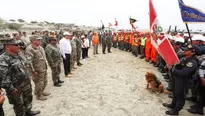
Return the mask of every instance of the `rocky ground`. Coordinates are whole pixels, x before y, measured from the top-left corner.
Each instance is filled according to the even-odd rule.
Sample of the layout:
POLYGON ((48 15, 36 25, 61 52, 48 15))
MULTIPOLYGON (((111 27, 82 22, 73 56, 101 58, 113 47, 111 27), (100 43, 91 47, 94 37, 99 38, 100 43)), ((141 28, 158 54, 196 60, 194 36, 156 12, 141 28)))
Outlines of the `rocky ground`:
MULTIPOLYGON (((168 109, 160 105, 164 102, 170 102, 171 100, 166 94, 162 94, 158 95, 147 90, 146 87, 145 75, 146 71, 153 71, 165 85, 166 85, 160 73, 150 64, 141 59, 134 57, 130 53, 116 49, 112 49, 112 54, 102 54, 101 50, 99 55, 94 56, 91 49, 90 51, 89 58, 83 61, 80 61, 84 64, 73 72, 75 73, 72 78, 65 78, 63 74, 63 68, 62 70, 61 79, 65 81, 62 87, 58 88, 54 87, 51 79, 50 70, 49 71, 47 91, 51 92, 52 95, 48 97, 48 100, 44 101, 37 101, 34 95, 33 105, 33 109, 37 110, 41 110, 41 114, 38 116, 166 116, 164 112, 168 109)), ((6 99, 4 106, 6 116, 14 116, 12 106, 8 104, 6 99)), ((196 116, 191 114, 186 111, 192 103, 186 101, 186 105, 180 113, 181 116, 196 116)))

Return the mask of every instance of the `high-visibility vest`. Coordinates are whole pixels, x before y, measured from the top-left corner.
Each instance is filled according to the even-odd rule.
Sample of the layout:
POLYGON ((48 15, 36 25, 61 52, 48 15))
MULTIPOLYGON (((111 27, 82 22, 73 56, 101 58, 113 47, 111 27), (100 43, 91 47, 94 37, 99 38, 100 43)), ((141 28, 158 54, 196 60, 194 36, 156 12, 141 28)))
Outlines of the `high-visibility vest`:
POLYGON ((146 37, 142 37, 144 38, 141 38, 141 46, 145 46, 146 41, 146 37))
POLYGON ((140 45, 139 38, 135 37, 137 38, 134 38, 134 41, 133 46, 139 46, 140 45))
POLYGON ((92 43, 95 44, 99 44, 99 37, 96 35, 94 35, 93 38, 92 43))
POLYGON ((113 42, 116 42, 117 40, 117 36, 114 35, 113 40, 113 42))

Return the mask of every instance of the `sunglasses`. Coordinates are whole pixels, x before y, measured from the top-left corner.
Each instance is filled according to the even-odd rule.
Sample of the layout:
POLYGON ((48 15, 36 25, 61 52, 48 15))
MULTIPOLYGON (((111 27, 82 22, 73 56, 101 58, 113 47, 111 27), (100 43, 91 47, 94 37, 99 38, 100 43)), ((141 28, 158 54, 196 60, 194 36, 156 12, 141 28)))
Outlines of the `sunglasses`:
POLYGON ((53 39, 52 39, 51 41, 58 41, 53 39))
POLYGON ((15 46, 20 46, 20 44, 9 44, 15 46))

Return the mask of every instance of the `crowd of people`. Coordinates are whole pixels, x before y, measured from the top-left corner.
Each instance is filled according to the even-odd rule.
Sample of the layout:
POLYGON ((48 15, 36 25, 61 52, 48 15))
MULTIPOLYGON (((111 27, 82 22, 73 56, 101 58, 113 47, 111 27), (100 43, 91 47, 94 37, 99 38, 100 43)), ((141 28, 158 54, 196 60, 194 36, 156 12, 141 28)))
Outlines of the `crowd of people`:
POLYGON ((89 32, 88 35, 84 33, 80 32, 67 32, 69 31, 62 32, 46 31, 40 32, 34 31, 31 36, 27 36, 26 32, 2 35, 0 37, 0 74, 0 116, 4 116, 3 107, 2 107, 5 95, 5 93, 1 88, 2 88, 6 91, 9 102, 13 107, 16 116, 31 116, 36 115, 40 113, 40 111, 32 111, 32 101, 33 97, 32 94, 32 90, 31 79, 34 83, 34 94, 37 100, 41 100, 42 101, 47 100, 47 96, 52 94, 49 92, 45 91, 47 84, 47 75, 48 66, 51 68, 53 84, 54 87, 61 87, 64 82, 60 77, 61 69, 61 61, 64 65, 64 71, 65 77, 71 78, 73 73, 78 66, 82 66, 81 59, 86 60, 84 59, 89 58, 88 53, 90 47, 92 44, 94 51, 93 55, 98 54, 98 45, 100 42, 98 34, 95 32, 89 32))
POLYGON ((194 114, 198 114, 203 115, 203 108, 205 104, 205 77, 204 79, 205 71, 205 35, 199 34, 192 34, 191 40, 188 34, 173 32, 171 34, 163 33, 157 37, 167 37, 169 40, 180 61, 179 63, 174 65, 171 67, 167 66, 166 63, 156 49, 151 43, 151 37, 149 32, 138 32, 122 31, 114 34, 113 39, 113 47, 119 49, 123 51, 131 52, 135 56, 145 60, 145 61, 150 63, 160 71, 164 77, 167 83, 168 81, 168 86, 169 87, 165 88, 173 93, 168 96, 173 99, 170 104, 166 103, 161 104, 166 107, 172 109, 167 111, 166 110, 166 114, 171 115, 178 115, 179 111, 184 108, 185 100, 193 101, 196 104, 192 106, 187 111, 194 114), (191 91, 191 97, 187 96, 190 89, 191 91))
POLYGON ((120 50, 132 53, 133 55, 153 64, 154 67, 158 67, 159 71, 163 74, 164 78, 168 83, 167 89, 173 93, 168 96, 172 98, 172 104, 163 103, 162 105, 172 109, 166 112, 166 114, 171 115, 177 115, 179 111, 183 108, 186 99, 194 101, 196 104, 190 107, 189 112, 203 115, 203 108, 205 104, 205 80, 204 76, 205 72, 205 40, 202 35, 193 35, 191 42, 189 36, 179 33, 173 32, 170 34, 166 34, 162 33, 163 36, 167 36, 180 61, 179 63, 171 67, 167 67, 166 63, 151 43, 150 32, 136 32, 124 31, 112 32, 108 31, 99 33, 95 32, 90 32, 86 34, 82 32, 71 32, 67 31, 61 32, 48 31, 38 32, 36 31, 29 37, 26 32, 18 33, 11 35, 7 34, 3 36, 0 36, 0 81, 0 116, 4 116, 3 108, 2 107, 5 94, 1 89, 1 88, 5 89, 10 104, 12 104, 16 116, 31 116, 39 114, 40 111, 32 111, 32 90, 31 79, 34 83, 34 94, 37 100, 45 101, 51 93, 45 91, 47 84, 47 72, 48 66, 51 67, 53 84, 54 87, 61 87, 64 82, 60 77, 61 69, 61 62, 63 62, 64 68, 64 76, 71 79, 77 66, 82 67, 81 58, 84 60, 89 57, 89 48, 93 45, 93 55, 99 54, 98 47, 102 45, 102 54, 106 54, 106 47, 107 49, 107 53, 111 53, 111 47, 117 48, 120 50), (190 89, 192 93, 192 97, 186 97, 190 89))

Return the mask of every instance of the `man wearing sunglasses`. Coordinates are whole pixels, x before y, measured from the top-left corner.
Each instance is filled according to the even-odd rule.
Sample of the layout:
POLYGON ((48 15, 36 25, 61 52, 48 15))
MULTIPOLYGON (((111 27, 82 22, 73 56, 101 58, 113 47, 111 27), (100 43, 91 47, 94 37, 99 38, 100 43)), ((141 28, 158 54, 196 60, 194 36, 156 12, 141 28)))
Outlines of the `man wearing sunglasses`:
POLYGON ((61 72, 61 63, 62 59, 61 57, 60 50, 57 46, 57 38, 53 37, 50 37, 50 43, 46 46, 45 50, 46 56, 48 63, 51 68, 52 72, 52 78, 54 85, 54 86, 59 87, 61 86, 61 84, 59 84, 64 82, 65 81, 61 81, 59 76, 61 72))
POLYGON ((5 89, 7 94, 8 99, 10 104, 13 104, 13 108, 16 115, 17 116, 23 116, 27 115, 32 116, 36 115, 40 113, 40 111, 31 111, 32 105, 32 90, 31 83, 29 77, 29 69, 27 60, 25 57, 25 56, 18 54, 20 51, 19 41, 16 40, 12 38, 4 38, 0 40, 1 44, 4 44, 5 48, 5 52, 0 56, 0 77, 2 81, 0 83, 1 87, 5 89))

